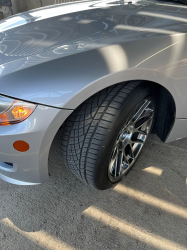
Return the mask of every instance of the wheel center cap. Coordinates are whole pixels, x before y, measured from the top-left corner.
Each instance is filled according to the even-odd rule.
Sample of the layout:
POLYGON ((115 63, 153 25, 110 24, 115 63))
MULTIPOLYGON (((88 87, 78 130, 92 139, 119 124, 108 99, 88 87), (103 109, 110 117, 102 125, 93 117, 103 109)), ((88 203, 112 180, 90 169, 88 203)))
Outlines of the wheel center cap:
POLYGON ((125 138, 127 134, 127 132, 125 132, 122 137, 122 139, 126 139, 125 138))

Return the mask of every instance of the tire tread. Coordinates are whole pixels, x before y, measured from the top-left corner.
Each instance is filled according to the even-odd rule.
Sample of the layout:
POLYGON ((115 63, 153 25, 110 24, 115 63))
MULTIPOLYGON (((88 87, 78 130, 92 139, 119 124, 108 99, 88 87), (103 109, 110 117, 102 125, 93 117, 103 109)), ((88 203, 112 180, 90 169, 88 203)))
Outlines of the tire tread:
POLYGON ((99 154, 102 148, 102 143, 105 139, 107 135, 107 131, 110 131, 115 120, 116 114, 120 109, 122 104, 128 97, 141 83, 141 81, 136 81, 132 82, 128 82, 125 86, 124 83, 117 84, 113 86, 103 90, 97 93, 88 99, 73 112, 68 118, 65 123, 62 136, 62 155, 66 166, 79 178, 85 182, 95 187, 96 187, 95 172, 95 167, 97 163, 99 154))

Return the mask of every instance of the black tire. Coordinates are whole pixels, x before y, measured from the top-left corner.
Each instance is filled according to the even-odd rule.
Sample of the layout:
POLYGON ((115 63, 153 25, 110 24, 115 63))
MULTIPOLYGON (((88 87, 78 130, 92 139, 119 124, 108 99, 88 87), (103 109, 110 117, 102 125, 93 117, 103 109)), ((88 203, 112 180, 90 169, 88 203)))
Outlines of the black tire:
POLYGON ((101 190, 107 189, 115 185, 116 183, 110 181, 108 177, 108 168, 111 157, 112 150, 116 139, 123 125, 128 118, 131 112, 135 109, 137 104, 146 97, 150 96, 156 99, 156 88, 153 86, 140 81, 133 81, 125 83, 121 83, 107 88, 94 95, 87 100, 74 111, 66 121, 64 125, 62 139, 62 149, 63 159, 67 167, 79 178, 90 185, 101 190))

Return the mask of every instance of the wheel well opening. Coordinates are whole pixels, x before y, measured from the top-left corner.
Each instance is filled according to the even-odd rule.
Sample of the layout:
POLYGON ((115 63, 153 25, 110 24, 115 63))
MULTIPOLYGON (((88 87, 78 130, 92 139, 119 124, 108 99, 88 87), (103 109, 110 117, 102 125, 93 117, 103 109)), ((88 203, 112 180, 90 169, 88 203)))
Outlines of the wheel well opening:
POLYGON ((157 91, 157 114, 154 126, 152 132, 153 133, 157 135, 162 141, 165 141, 167 138, 171 129, 173 126, 175 119, 176 109, 175 102, 172 95, 171 94, 166 88, 159 84, 154 82, 147 81, 146 80, 147 84, 152 84, 156 87, 157 91))
MULTIPOLYGON (((137 81, 142 81, 142 82, 147 84, 148 85, 153 85, 157 93, 157 115, 152 131, 152 133, 156 134, 163 142, 167 139, 167 135, 168 136, 170 131, 173 126, 175 119, 176 109, 175 102, 172 95, 171 94, 166 88, 159 84, 151 81, 139 80, 137 81)), ((62 130, 64 126, 64 122, 60 128, 62 130)), ((133 80, 132 80, 133 83, 135 81, 133 80)), ((124 84, 126 83, 128 82, 124 82, 124 84)), ((81 104, 79 106, 83 104, 81 102, 81 104)), ((130 82, 132 82, 131 81, 127 81, 130 82)), ((121 83, 116 83, 119 84, 121 83)))

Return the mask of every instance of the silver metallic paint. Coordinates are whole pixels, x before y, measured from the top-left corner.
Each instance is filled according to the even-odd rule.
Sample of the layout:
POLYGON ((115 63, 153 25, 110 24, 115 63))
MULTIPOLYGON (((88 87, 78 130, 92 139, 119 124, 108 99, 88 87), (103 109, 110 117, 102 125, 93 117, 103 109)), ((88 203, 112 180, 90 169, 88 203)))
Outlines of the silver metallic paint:
POLYGON ((187 119, 175 119, 175 122, 173 128, 171 130, 169 135, 168 136, 168 137, 165 142, 167 143, 177 140, 187 137, 187 119))
POLYGON ((134 80, 146 80, 156 82, 167 88, 175 100, 176 108, 176 120, 173 128, 166 142, 187 136, 186 127, 187 115, 187 62, 187 45, 186 41, 187 25, 187 6, 153 1, 138 1, 131 3, 123 1, 109 1, 85 1, 78 3, 71 3, 38 9, 23 13, 4 20, 0 22, 0 93, 15 98, 40 104, 32 115, 22 123, 0 128, 0 178, 15 184, 35 184, 44 182, 48 180, 48 156, 51 143, 56 133, 65 120, 77 106, 90 96, 104 88, 119 82, 134 80), (27 141, 31 146, 29 151, 25 153, 14 151, 13 142, 18 139, 27 141), (6 169, 3 162, 14 162, 12 171, 6 169))
POLYGON ((51 144, 56 133, 63 122, 71 113, 73 111, 53 108, 39 105, 30 117, 26 120, 20 123, 14 125, 8 126, 1 126, 0 137, 0 178, 5 180, 14 184, 24 185, 26 184, 28 185, 37 184, 48 181, 49 177, 48 172, 48 157, 51 144), (26 152, 20 152, 16 151, 13 147, 13 143, 18 140, 23 140, 30 144, 30 149, 26 152), (13 169, 11 170, 5 168, 4 162, 8 162, 13 163, 13 169))
POLYGON ((6 19, 0 23, 1 36, 0 51, 0 74, 0 86, 2 94, 29 101, 61 108, 74 109, 83 101, 91 95, 108 86, 122 81, 140 79, 154 81, 166 87, 173 96, 177 107, 176 118, 187 118, 187 100, 183 93, 187 91, 186 82, 186 75, 184 78, 185 64, 181 73, 181 65, 187 57, 186 33, 187 29, 187 10, 185 5, 165 4, 159 2, 139 1, 129 4, 124 1, 109 1, 87 1, 80 3, 63 4, 31 11, 6 19))

